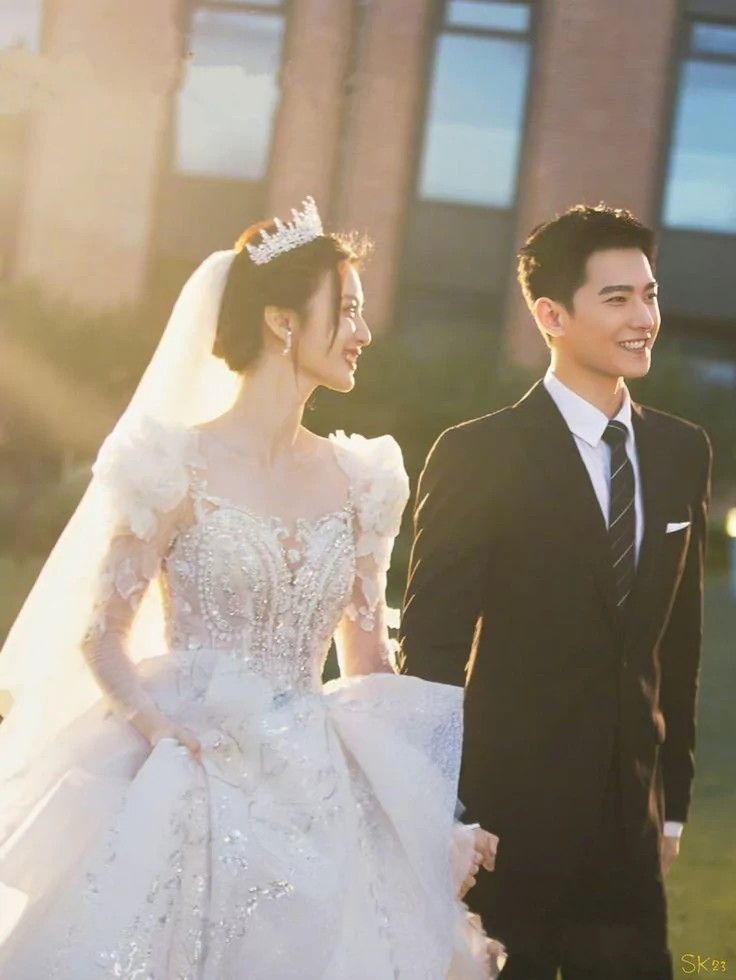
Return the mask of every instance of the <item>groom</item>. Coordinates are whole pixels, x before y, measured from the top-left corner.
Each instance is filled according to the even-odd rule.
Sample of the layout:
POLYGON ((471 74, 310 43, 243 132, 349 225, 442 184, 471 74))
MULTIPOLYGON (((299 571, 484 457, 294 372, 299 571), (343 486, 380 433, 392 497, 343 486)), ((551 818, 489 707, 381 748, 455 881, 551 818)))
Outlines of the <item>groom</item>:
POLYGON ((632 402, 624 380, 646 376, 660 325, 652 233, 628 211, 579 205, 532 231, 519 256, 519 283, 552 357, 549 371, 516 405, 444 431, 431 451, 420 479, 415 510, 415 536, 400 640, 406 672, 439 682, 466 686, 465 742, 460 794, 466 815, 500 837, 495 872, 481 877, 470 902, 483 917, 487 932, 505 942, 509 955, 502 980, 554 980, 560 968, 565 980, 671 978, 663 878, 676 854, 690 802, 701 634, 703 562, 711 457, 707 435, 695 425, 632 402))

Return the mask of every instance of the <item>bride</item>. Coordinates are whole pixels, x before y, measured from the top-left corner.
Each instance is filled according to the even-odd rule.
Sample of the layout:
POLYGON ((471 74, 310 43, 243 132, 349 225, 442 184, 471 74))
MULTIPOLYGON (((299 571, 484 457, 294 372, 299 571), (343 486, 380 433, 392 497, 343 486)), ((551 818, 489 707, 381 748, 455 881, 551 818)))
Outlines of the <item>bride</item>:
POLYGON ((318 385, 348 393, 371 335, 364 319, 359 247, 352 240, 325 233, 311 197, 289 222, 265 222, 248 229, 234 249, 210 255, 184 286, 161 342, 126 412, 98 454, 92 482, 34 587, 0 656, 0 686, 12 692, 16 705, 0 729, 0 770, 5 781, 0 813, 0 973, 4 980, 135 978, 151 980, 365 980, 495 976, 490 944, 460 899, 482 864, 492 869, 496 839, 481 829, 453 823, 462 725, 462 689, 395 674, 385 576, 409 489, 399 447, 391 437, 318 437, 302 426, 303 406, 318 385), (321 670, 334 636, 342 677, 322 686, 321 670))

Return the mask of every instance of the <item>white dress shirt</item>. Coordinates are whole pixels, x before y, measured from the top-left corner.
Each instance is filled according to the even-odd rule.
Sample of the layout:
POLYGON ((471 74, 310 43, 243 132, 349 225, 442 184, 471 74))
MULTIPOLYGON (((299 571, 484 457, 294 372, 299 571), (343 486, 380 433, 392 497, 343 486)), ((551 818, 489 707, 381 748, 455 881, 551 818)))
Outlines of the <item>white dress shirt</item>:
MULTIPOLYGON (((566 386, 557 378, 550 366, 544 378, 544 386, 558 408, 574 438, 575 443, 588 473, 607 527, 609 518, 611 448, 602 438, 610 419, 606 414, 566 386)), ((626 441, 626 452, 632 464, 635 482, 636 556, 638 560, 644 533, 644 513, 641 478, 632 418, 631 400, 628 389, 624 387, 622 405, 614 419, 626 426, 628 433, 626 441)), ((679 837, 682 832, 683 824, 668 820, 664 825, 664 835, 679 837)))

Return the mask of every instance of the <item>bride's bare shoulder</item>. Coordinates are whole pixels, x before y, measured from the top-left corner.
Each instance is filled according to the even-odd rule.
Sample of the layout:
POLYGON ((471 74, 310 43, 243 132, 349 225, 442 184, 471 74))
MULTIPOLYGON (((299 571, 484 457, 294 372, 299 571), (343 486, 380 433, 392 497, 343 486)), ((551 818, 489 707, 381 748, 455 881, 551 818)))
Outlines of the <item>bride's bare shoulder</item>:
POLYGON ((189 431, 198 437, 205 436, 212 436, 217 437, 223 429, 223 422, 221 416, 216 418, 191 426, 189 431))

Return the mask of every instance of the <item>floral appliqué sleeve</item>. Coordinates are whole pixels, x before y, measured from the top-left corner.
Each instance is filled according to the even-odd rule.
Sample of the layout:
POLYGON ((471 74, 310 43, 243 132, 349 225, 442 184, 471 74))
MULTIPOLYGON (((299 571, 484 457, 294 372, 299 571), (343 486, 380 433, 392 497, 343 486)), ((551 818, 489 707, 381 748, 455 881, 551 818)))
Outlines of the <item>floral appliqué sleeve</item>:
POLYGON ((127 642, 137 609, 150 583, 157 575, 163 558, 177 532, 191 520, 192 507, 188 493, 192 466, 197 464, 196 443, 192 433, 184 429, 169 428, 151 419, 144 419, 139 427, 126 436, 104 444, 93 467, 93 472, 105 494, 113 530, 110 546, 100 568, 97 593, 92 614, 83 645, 85 659, 114 711, 127 721, 138 713, 156 712, 156 706, 142 685, 135 666, 128 655, 127 642))
POLYGON ((359 435, 348 437, 341 431, 331 437, 338 452, 338 458, 349 479, 355 516, 356 574, 351 599, 335 637, 341 675, 347 676, 395 670, 396 641, 389 637, 389 628, 398 629, 399 611, 388 608, 386 598, 387 573, 390 565, 394 541, 399 532, 403 513, 409 497, 409 482, 398 443, 390 436, 367 439, 359 435))

